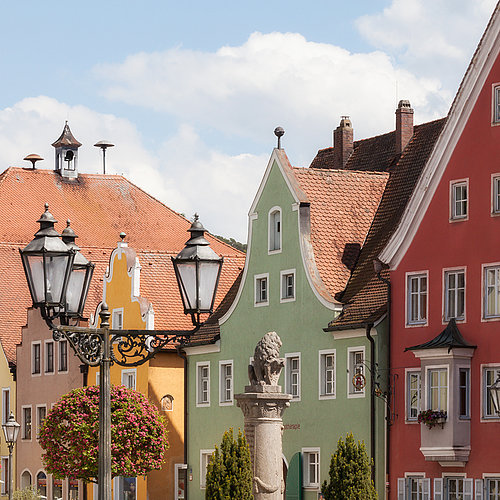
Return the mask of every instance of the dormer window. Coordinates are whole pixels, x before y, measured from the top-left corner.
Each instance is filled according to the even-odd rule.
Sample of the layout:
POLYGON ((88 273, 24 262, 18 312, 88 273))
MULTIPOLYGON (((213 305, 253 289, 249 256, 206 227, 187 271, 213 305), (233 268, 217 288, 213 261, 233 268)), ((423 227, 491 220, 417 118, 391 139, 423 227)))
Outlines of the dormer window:
POLYGON ((493 87, 493 102, 492 119, 492 123, 495 124, 500 124, 500 84, 495 84, 493 87))
POLYGON ((269 213, 269 224, 268 222, 269 230, 269 253, 281 252, 282 243, 281 218, 281 209, 278 207, 273 207, 269 213))

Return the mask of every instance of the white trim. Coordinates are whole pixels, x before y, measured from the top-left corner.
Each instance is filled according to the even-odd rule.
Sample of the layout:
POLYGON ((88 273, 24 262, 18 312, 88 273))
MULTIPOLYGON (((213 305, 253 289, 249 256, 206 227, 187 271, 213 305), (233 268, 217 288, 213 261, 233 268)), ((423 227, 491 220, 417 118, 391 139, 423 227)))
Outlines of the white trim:
POLYGON ((31 469, 25 468, 20 472, 19 477, 19 483, 20 489, 22 489, 26 486, 23 486, 22 477, 25 472, 28 472, 30 476, 30 485, 28 486, 33 486, 33 476, 30 470, 31 469))
POLYGON ((419 392, 420 398, 418 406, 419 411, 421 411, 422 397, 422 385, 423 387, 421 368, 405 368, 405 424, 418 424, 418 418, 409 418, 408 414, 409 406, 409 390, 408 379, 410 373, 418 373, 420 376, 420 385, 419 392))
POLYGON ((469 220, 470 207, 469 184, 469 178, 465 178, 461 179, 449 180, 449 222, 454 223, 469 220), (457 216, 455 213, 456 206, 455 205, 455 195, 454 186, 465 185, 466 189, 466 214, 463 216, 457 216))
POLYGON ((210 388, 211 384, 210 367, 210 361, 200 361, 196 363, 196 407, 210 407, 210 388), (200 369, 204 367, 208 367, 208 379, 207 398, 207 402, 200 402, 200 381, 201 383, 200 376, 200 369))
POLYGON ((405 472, 404 475, 405 478, 410 477, 417 477, 424 478, 426 477, 426 473, 424 472, 405 472))
POLYGON ((2 408, 2 424, 6 423, 7 422, 10 415, 11 407, 10 394, 11 388, 9 387, 3 387, 2 390, 2 398, 1 402, 2 408), (8 397, 9 405, 8 411, 7 412, 4 406, 5 398, 5 393, 8 393, 8 397))
MULTIPOLYGON (((1 475, 5 477, 5 481, 1 480, 1 485, 0 494, 3 496, 7 496, 9 487, 10 489, 9 478, 9 470, 10 466, 9 461, 9 455, 2 455, 0 457, 1 471, 1 475), (3 467, 5 461, 6 463, 6 468, 3 467)), ((13 485, 17 484, 13 476, 13 478, 13 485)), ((14 471, 11 472, 14 474, 14 471)), ((14 469, 14 467, 11 468, 14 469)))
MULTIPOLYGON (((486 270, 490 268, 498 268, 500 273, 500 262, 496 262, 494 263, 485 263, 481 265, 481 322, 485 322, 500 321, 500 312, 498 316, 486 316, 486 309, 485 305, 486 299, 486 270)), ((499 294, 500 296, 500 289, 499 294)))
POLYGON ((494 126, 499 126, 500 124, 500 118, 499 116, 496 120, 495 112, 499 105, 499 103, 496 98, 500 99, 500 82, 496 82, 492 84, 492 102, 491 125, 494 126))
MULTIPOLYGON (((47 415, 47 405, 45 404, 36 404, 35 409, 35 435, 37 439, 38 439, 40 431, 40 427, 41 427, 39 420, 39 416, 38 409, 40 408, 44 408, 45 410, 45 419, 47 415)), ((33 434, 33 427, 34 429, 33 422, 33 415, 32 418, 32 436, 33 434)))
POLYGON ((118 330, 119 330, 123 329, 124 321, 124 309, 125 308, 122 307, 118 308, 113 308, 112 311, 112 315, 111 317, 112 321, 111 325, 111 329, 118 330), (120 317, 120 323, 122 324, 116 325, 115 324, 115 319, 117 318, 120 317))
POLYGON ((60 374, 65 374, 69 373, 69 342, 65 339, 61 339, 61 340, 57 342, 57 373, 60 374), (66 370, 60 370, 61 364, 61 345, 63 345, 63 342, 65 346, 66 344, 66 370))
POLYGON ((321 458, 320 447, 305 447, 300 450, 304 458, 302 467, 303 475, 303 488, 309 490, 315 490, 319 489, 321 483, 320 479, 321 469, 321 458), (317 464, 317 483, 309 483, 309 469, 306 456, 311 455, 312 454, 317 454, 318 461, 317 464))
MULTIPOLYGON (((204 490, 206 487, 206 468, 205 466, 205 470, 203 470, 203 456, 210 455, 216 450, 214 449, 200 449, 200 463, 199 461, 200 466, 199 470, 200 488, 204 490)), ((208 459, 207 462, 206 466, 209 466, 208 465, 208 459)))
POLYGON ((434 409, 430 407, 430 393, 429 372, 432 371, 442 370, 446 370, 447 384, 447 402, 446 400, 447 407, 445 411, 449 414, 451 414, 450 407, 450 365, 444 364, 438 365, 431 365, 425 366, 425 380, 423 385, 425 392, 424 397, 425 405, 425 409, 434 409))
MULTIPOLYGON (((491 174, 491 199, 490 214, 492 217, 496 217, 500 216, 500 206, 498 211, 495 210, 495 205, 496 205, 495 201, 496 195, 495 188, 496 180, 500 181, 500 173, 496 172, 491 174)), ((498 193, 500 196, 500 184, 499 187, 498 193)), ((499 200, 499 205, 500 205, 500 201, 499 200)))
POLYGON ((219 406, 234 406, 234 367, 233 360, 219 360, 219 406), (230 400, 225 400, 223 397, 223 393, 225 389, 223 387, 223 381, 222 373, 223 367, 229 365, 231 366, 231 396, 230 400))
POLYGON ((485 386, 485 377, 484 377, 486 369, 491 369, 500 371, 500 362, 498 363, 484 363, 480 365, 480 415, 479 415, 481 423, 498 422, 500 421, 500 416, 485 416, 485 403, 486 405, 485 397, 487 390, 485 386))
POLYGON ((197 346, 189 347, 185 347, 184 350, 188 356, 197 355, 202 355, 216 353, 220 352, 220 340, 218 340, 213 344, 209 344, 197 346))
MULTIPOLYGON (((330 332, 334 340, 340 340, 358 338, 366 338, 366 330, 357 328, 359 329, 349 329, 332 331, 330 332)), ((373 336, 378 336, 376 329, 372 329, 371 334, 373 336)))
POLYGON ((391 269, 396 269, 407 251, 425 215, 451 157, 473 110, 500 51, 500 10, 497 6, 493 14, 489 25, 471 62, 459 88, 445 124, 423 171, 396 230, 379 256, 381 262, 390 264, 391 269))
POLYGON ((136 367, 131 369, 122 369, 121 372, 121 385, 125 386, 125 387, 130 389, 137 390, 137 371, 136 367), (127 387, 129 386, 125 384, 125 379, 127 375, 133 375, 134 377, 134 387, 127 387))
POLYGON ((294 302, 296 299, 296 269, 290 269, 286 270, 280 271, 280 303, 294 302), (293 296, 289 298, 283 298, 283 280, 286 275, 293 275, 293 296))
POLYGON ((405 328, 423 327, 428 326, 429 318, 429 270, 423 270, 421 271, 411 271, 405 273, 405 328), (415 277, 423 277, 424 275, 426 278, 426 316, 425 321, 410 322, 408 312, 409 314, 409 304, 408 300, 410 291, 409 283, 409 279, 415 277))
POLYGON ((268 223, 268 238, 267 243, 268 255, 278 254, 282 252, 283 244, 283 238, 282 234, 283 224, 282 209, 278 206, 274 206, 268 211, 268 215, 267 219, 268 223), (280 227, 279 235, 280 239, 279 245, 279 249, 270 250, 271 228, 271 215, 276 212, 279 212, 280 217, 279 221, 280 227))
POLYGON ((363 352, 363 374, 366 378, 366 363, 365 346, 355 346, 353 347, 347 347, 347 370, 348 374, 347 379, 347 399, 364 398, 365 396, 365 388, 360 392, 353 392, 354 387, 352 383, 352 379, 355 375, 351 371, 350 360, 351 362, 351 353, 356 352, 363 352))
POLYGON ((298 374, 298 396, 292 396, 291 402, 297 402, 301 401, 301 371, 302 367, 301 358, 301 352, 294 352, 290 353, 285 353, 285 391, 287 394, 291 394, 291 391, 289 391, 291 382, 289 379, 290 375, 289 360, 293 358, 298 358, 299 367, 298 374))
POLYGON ((184 487, 184 493, 186 493, 187 481, 188 481, 187 472, 187 468, 188 468, 187 464, 181 463, 177 463, 173 465, 175 469, 174 476, 174 496, 175 494, 174 500, 186 499, 186 495, 182 496, 184 497, 179 497, 178 494, 179 470, 186 470, 186 475, 184 487))
POLYGON ((20 432, 21 436, 21 441, 27 442, 31 442, 33 440, 34 428, 32 405, 22 405, 21 408, 21 425, 20 432), (24 437, 25 433, 25 424, 26 426, 25 418, 25 414, 24 410, 29 408, 30 410, 31 421, 30 423, 31 427, 30 432, 30 438, 26 438, 24 437))
MULTIPOLYGON (((253 299, 254 303, 254 307, 260 307, 269 305, 270 290, 270 286, 269 273, 263 273, 259 274, 255 274, 254 277, 254 293, 253 291, 254 297, 253 299), (265 279, 266 281, 266 294, 267 300, 263 301, 257 301, 257 283, 265 279)), ((259 292, 260 294, 260 289, 259 292)))
POLYGON ((39 377, 42 375, 42 371, 44 367, 43 355, 42 350, 42 342, 40 341, 32 341, 31 344, 31 376, 34 377, 39 377), (35 345, 39 345, 39 371, 38 373, 34 373, 34 347, 35 345))
POLYGON ((56 361, 55 350, 56 352, 55 344, 54 340, 49 339, 45 339, 47 340, 44 340, 44 353, 43 360, 44 358, 43 367, 43 371, 44 375, 50 376, 55 374, 56 366, 56 361), (50 343, 52 346, 52 371, 47 371, 48 363, 48 347, 47 347, 50 343))
POLYGON ((337 362, 336 349, 324 349, 318 351, 318 396, 319 400, 327 400, 336 399, 337 375, 337 362), (323 393, 324 379, 324 370, 325 366, 323 360, 328 355, 333 355, 334 359, 333 372, 333 393, 329 394, 323 393))
POLYGON ((451 273, 463 271, 464 277, 464 315, 462 319, 454 318, 457 323, 465 323, 467 315, 467 266, 458 266, 454 267, 442 268, 442 324, 444 325, 448 323, 451 318, 447 318, 446 314, 447 298, 447 286, 446 277, 448 273, 451 273))

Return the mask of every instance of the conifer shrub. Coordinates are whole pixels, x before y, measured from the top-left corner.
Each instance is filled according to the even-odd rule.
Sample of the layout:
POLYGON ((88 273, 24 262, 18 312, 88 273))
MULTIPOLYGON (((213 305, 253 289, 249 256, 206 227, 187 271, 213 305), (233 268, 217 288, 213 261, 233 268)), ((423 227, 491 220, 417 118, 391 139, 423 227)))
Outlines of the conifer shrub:
POLYGON ((205 499, 210 500, 246 500, 253 499, 252 488, 252 468, 249 448, 244 435, 239 429, 237 440, 233 438, 233 429, 231 428, 224 433, 220 447, 216 447, 211 459, 207 467, 205 499))
POLYGON ((322 494, 326 500, 376 500, 378 497, 371 476, 371 461, 367 455, 365 446, 363 442, 355 442, 352 433, 348 433, 344 442, 341 436, 338 442, 337 449, 331 458, 329 474, 329 482, 324 481, 322 487, 322 494))

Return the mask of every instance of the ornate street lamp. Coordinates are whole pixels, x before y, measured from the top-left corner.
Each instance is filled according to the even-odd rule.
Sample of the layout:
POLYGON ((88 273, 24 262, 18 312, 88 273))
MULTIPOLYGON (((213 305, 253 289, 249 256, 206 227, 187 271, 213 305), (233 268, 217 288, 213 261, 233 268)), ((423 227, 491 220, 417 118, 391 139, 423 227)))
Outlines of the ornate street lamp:
POLYGON ((17 440, 20 428, 20 424, 16 422, 12 410, 7 422, 2 425, 3 430, 6 443, 8 447, 9 453, 8 487, 9 500, 12 500, 13 485, 12 468, 12 455, 14 446, 17 440))
POLYGON ((199 315, 212 313, 223 259, 210 249, 208 241, 204 237, 205 230, 196 215, 190 230, 191 237, 177 257, 172 259, 184 307, 185 314, 190 314, 194 325, 194 330, 113 330, 109 328, 109 310, 105 303, 101 304, 100 319, 100 328, 89 328, 69 325, 70 319, 77 319, 82 317, 93 269, 93 265, 80 254, 75 243, 76 235, 69 225, 63 232, 63 242, 54 228, 56 221, 46 207, 45 212, 39 220, 41 228, 35 235, 35 239, 20 251, 34 307, 40 309, 42 316, 53 333, 54 340, 67 339, 81 361, 90 366, 99 366, 100 378, 98 496, 99 500, 111 500, 111 429, 110 364, 115 363, 121 366, 137 366, 146 362, 168 344, 176 344, 180 349, 202 325, 199 315), (53 322, 56 318, 60 321, 57 326, 53 322))
POLYGON ((489 395, 491 399, 495 411, 500 417, 500 375, 499 375, 496 381, 491 385, 488 388, 489 395))

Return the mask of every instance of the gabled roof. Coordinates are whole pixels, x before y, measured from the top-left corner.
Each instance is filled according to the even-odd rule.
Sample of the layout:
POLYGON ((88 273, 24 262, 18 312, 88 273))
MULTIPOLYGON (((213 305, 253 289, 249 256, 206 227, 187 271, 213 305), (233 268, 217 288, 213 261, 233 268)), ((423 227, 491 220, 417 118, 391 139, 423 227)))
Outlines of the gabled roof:
MULTIPOLYGON (((44 203, 49 202, 51 212, 59 221, 55 228, 60 232, 64 228, 66 219, 71 219, 71 225, 79 236, 77 243, 85 257, 95 263, 96 267, 86 307, 86 314, 90 315, 102 299, 103 277, 108 265, 110 252, 116 247, 120 232, 127 232, 127 241, 137 252, 141 266, 141 294, 152 302, 155 313, 155 328, 191 328, 190 321, 184 315, 170 259, 180 251, 189 237, 190 222, 121 176, 94 174, 80 174, 77 180, 66 182, 59 174, 52 171, 17 168, 9 168, 0 175, 0 205, 3 211, 3 222, 0 228, 0 260, 5 263, 4 279, 7 286, 0 287, 0 340, 10 363, 15 361, 15 345, 20 342, 21 328, 26 322, 26 308, 31 304, 18 250, 31 241, 38 228, 36 222, 43 210, 44 203)), ((217 298, 217 305, 243 268, 245 257, 243 253, 207 234, 213 250, 225 258, 217 298)))

